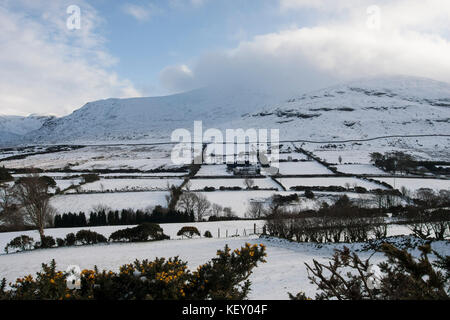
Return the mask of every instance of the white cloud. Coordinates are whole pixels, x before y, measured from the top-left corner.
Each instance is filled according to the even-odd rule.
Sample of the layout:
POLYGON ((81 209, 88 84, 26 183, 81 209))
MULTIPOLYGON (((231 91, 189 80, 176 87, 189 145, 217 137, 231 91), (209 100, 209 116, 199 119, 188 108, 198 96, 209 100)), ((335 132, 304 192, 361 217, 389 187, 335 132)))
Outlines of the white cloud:
POLYGON ((141 22, 147 21, 153 16, 161 13, 162 9, 151 3, 150 2, 145 5, 141 5, 131 4, 130 3, 126 4, 122 7, 124 12, 137 20, 141 22))
MULTIPOLYGON (((326 0, 315 1, 299 0, 281 0, 280 9, 309 7, 318 12, 317 24, 310 27, 296 28, 258 36, 249 41, 243 42, 232 50, 209 53, 197 58, 190 66, 192 73, 189 81, 180 73, 187 90, 193 85, 202 86, 214 84, 223 85, 253 85, 273 91, 303 91, 325 86, 335 82, 368 76, 395 74, 401 74, 426 77, 450 83, 450 44, 448 31, 450 18, 450 2, 411 0, 378 1, 381 11, 381 29, 374 30, 367 27, 367 8, 371 1, 361 0, 349 0, 341 7, 341 2, 326 0)), ((176 73, 172 73, 172 82, 177 82, 176 73)))
POLYGON ((191 7, 200 7, 207 3, 210 0, 169 0, 169 4, 172 8, 179 9, 185 8, 190 6, 191 7))
POLYGON ((194 80, 194 76, 192 72, 187 65, 176 65, 167 67, 161 71, 160 76, 160 80, 163 87, 173 93, 194 89, 197 85, 194 80))
POLYGON ((124 12, 129 15, 140 21, 145 21, 149 19, 150 17, 150 11, 148 8, 141 6, 133 4, 125 4, 123 8, 124 12))
POLYGON ((113 57, 103 48, 104 40, 96 31, 103 22, 92 7, 82 0, 77 0, 52 2, 37 0, 17 0, 0 4, 0 55, 0 114, 24 114, 35 113, 64 115, 90 101, 105 98, 139 96, 140 94, 128 80, 120 78, 108 68, 117 63, 117 59, 113 57), (66 26, 66 7, 75 3, 81 7, 81 30, 68 30, 66 26))

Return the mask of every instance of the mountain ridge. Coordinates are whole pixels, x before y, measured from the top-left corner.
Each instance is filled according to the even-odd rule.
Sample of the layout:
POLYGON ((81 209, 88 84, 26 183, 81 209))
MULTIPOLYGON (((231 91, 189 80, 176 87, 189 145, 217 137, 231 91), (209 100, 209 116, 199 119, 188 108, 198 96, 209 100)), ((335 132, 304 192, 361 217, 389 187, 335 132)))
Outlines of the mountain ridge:
POLYGON ((131 142, 168 141, 172 131, 178 128, 192 129, 194 120, 202 120, 205 128, 255 128, 280 129, 280 140, 312 139, 321 140, 357 138, 402 134, 436 134, 450 132, 450 84, 429 79, 404 76, 364 78, 286 98, 274 97, 267 93, 237 88, 204 88, 170 96, 146 98, 108 99, 90 102, 68 116, 50 119, 44 122, 41 127, 24 135, 24 142, 38 144, 117 142, 131 142))

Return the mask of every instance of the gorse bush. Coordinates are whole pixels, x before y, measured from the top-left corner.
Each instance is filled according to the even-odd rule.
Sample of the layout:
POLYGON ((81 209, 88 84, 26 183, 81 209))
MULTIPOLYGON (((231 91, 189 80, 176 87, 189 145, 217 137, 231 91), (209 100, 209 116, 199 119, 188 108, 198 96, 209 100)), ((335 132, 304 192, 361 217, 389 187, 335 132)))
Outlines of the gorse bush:
POLYGON ((164 234, 162 228, 157 224, 145 223, 135 227, 119 230, 111 234, 109 238, 110 241, 121 242, 137 242, 156 241, 170 239, 170 237, 164 234))
POLYGON ((64 240, 65 241, 65 245, 68 246, 72 246, 76 244, 77 238, 76 240, 76 235, 74 233, 71 233, 67 234, 64 240))
POLYGON ((245 247, 232 251, 226 246, 224 250, 219 250, 216 257, 193 272, 187 268, 187 263, 177 257, 169 259, 158 258, 153 261, 145 260, 123 265, 118 273, 110 271, 88 270, 83 270, 79 276, 79 280, 72 281, 73 275, 66 272, 57 271, 55 260, 49 265, 43 264, 41 272, 37 273, 36 278, 29 276, 17 279, 15 283, 10 284, 10 289, 6 290, 6 280, 2 281, 0 287, 0 300, 91 300, 95 299, 110 300, 199 300, 222 299, 245 299, 250 291, 250 283, 248 279, 255 267, 260 263, 265 262, 265 247, 261 245, 252 245, 246 243, 245 247))
POLYGON ((196 227, 190 226, 186 226, 184 227, 183 227, 178 231, 177 236, 185 236, 189 238, 191 238, 195 236, 195 235, 200 236, 201 236, 200 232, 199 231, 196 227))
POLYGON ((205 231, 204 236, 204 237, 209 238, 213 238, 213 236, 211 232, 209 231, 205 231))
POLYGON ((100 234, 99 233, 88 230, 81 230, 76 233, 75 238, 76 236, 76 241, 80 242, 83 245, 87 245, 100 243, 104 243, 108 242, 107 238, 100 234))
POLYGON ((4 250, 7 254, 12 249, 18 251, 22 251, 29 250, 33 249, 34 245, 34 239, 28 236, 24 235, 17 237, 10 241, 6 246, 4 250))
POLYGON ((42 248, 51 248, 55 246, 56 245, 56 241, 55 240, 52 236, 43 236, 41 239, 41 241, 37 243, 37 247, 42 248))

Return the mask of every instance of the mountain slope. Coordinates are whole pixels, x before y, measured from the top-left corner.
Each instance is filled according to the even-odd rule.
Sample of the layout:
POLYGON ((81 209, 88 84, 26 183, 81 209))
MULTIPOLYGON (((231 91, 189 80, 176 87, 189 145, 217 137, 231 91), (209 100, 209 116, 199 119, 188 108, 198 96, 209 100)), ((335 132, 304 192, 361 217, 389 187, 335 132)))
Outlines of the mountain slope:
POLYGON ((27 135, 27 140, 36 143, 71 143, 132 141, 137 142, 160 141, 169 141, 171 132, 178 128, 186 128, 192 130, 193 120, 203 120, 204 128, 280 128, 280 140, 310 139, 314 140, 357 139, 387 135, 438 134, 450 134, 450 84, 419 78, 399 76, 363 79, 287 99, 280 103, 281 99, 257 92, 250 92, 242 89, 226 90, 207 88, 167 97, 124 99, 111 99, 89 103, 68 116, 45 122, 42 128, 27 135))
POLYGON ((46 122, 43 127, 29 135, 27 139, 36 143, 45 142, 55 143, 64 142, 89 142, 139 140, 155 141, 162 140, 166 141, 170 139, 170 135, 173 130, 179 128, 192 129, 194 120, 203 120, 204 124, 210 126, 215 126, 255 110, 262 106, 273 104, 277 99, 258 92, 247 91, 242 89, 234 89, 205 88, 181 94, 163 97, 120 99, 109 99, 89 103, 67 116, 46 122))
POLYGON ((365 79, 355 81, 306 94, 288 100, 278 106, 260 111, 247 116, 238 122, 234 121, 233 126, 242 125, 267 128, 274 127, 280 129, 281 140, 309 139, 315 140, 362 139, 380 136, 395 135, 450 134, 450 85, 448 84, 427 79, 397 76, 365 79))
POLYGON ((27 117, 15 116, 0 116, 0 145, 4 145, 12 143, 16 143, 21 140, 23 136, 32 131, 39 129, 46 122, 54 118, 50 116, 31 115, 27 117))

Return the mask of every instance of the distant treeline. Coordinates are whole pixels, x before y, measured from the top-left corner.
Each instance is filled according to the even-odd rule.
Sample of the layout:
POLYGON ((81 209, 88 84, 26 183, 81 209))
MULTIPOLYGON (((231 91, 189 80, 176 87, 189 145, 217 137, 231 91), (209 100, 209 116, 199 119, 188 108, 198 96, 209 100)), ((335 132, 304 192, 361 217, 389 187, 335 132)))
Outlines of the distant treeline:
POLYGON ((89 213, 89 219, 84 212, 59 214, 54 217, 54 228, 60 228, 82 227, 91 226, 106 226, 129 225, 135 225, 145 223, 187 223, 194 222, 195 218, 193 213, 190 214, 157 206, 152 211, 148 211, 125 209, 120 211, 118 210, 101 210, 89 213))

